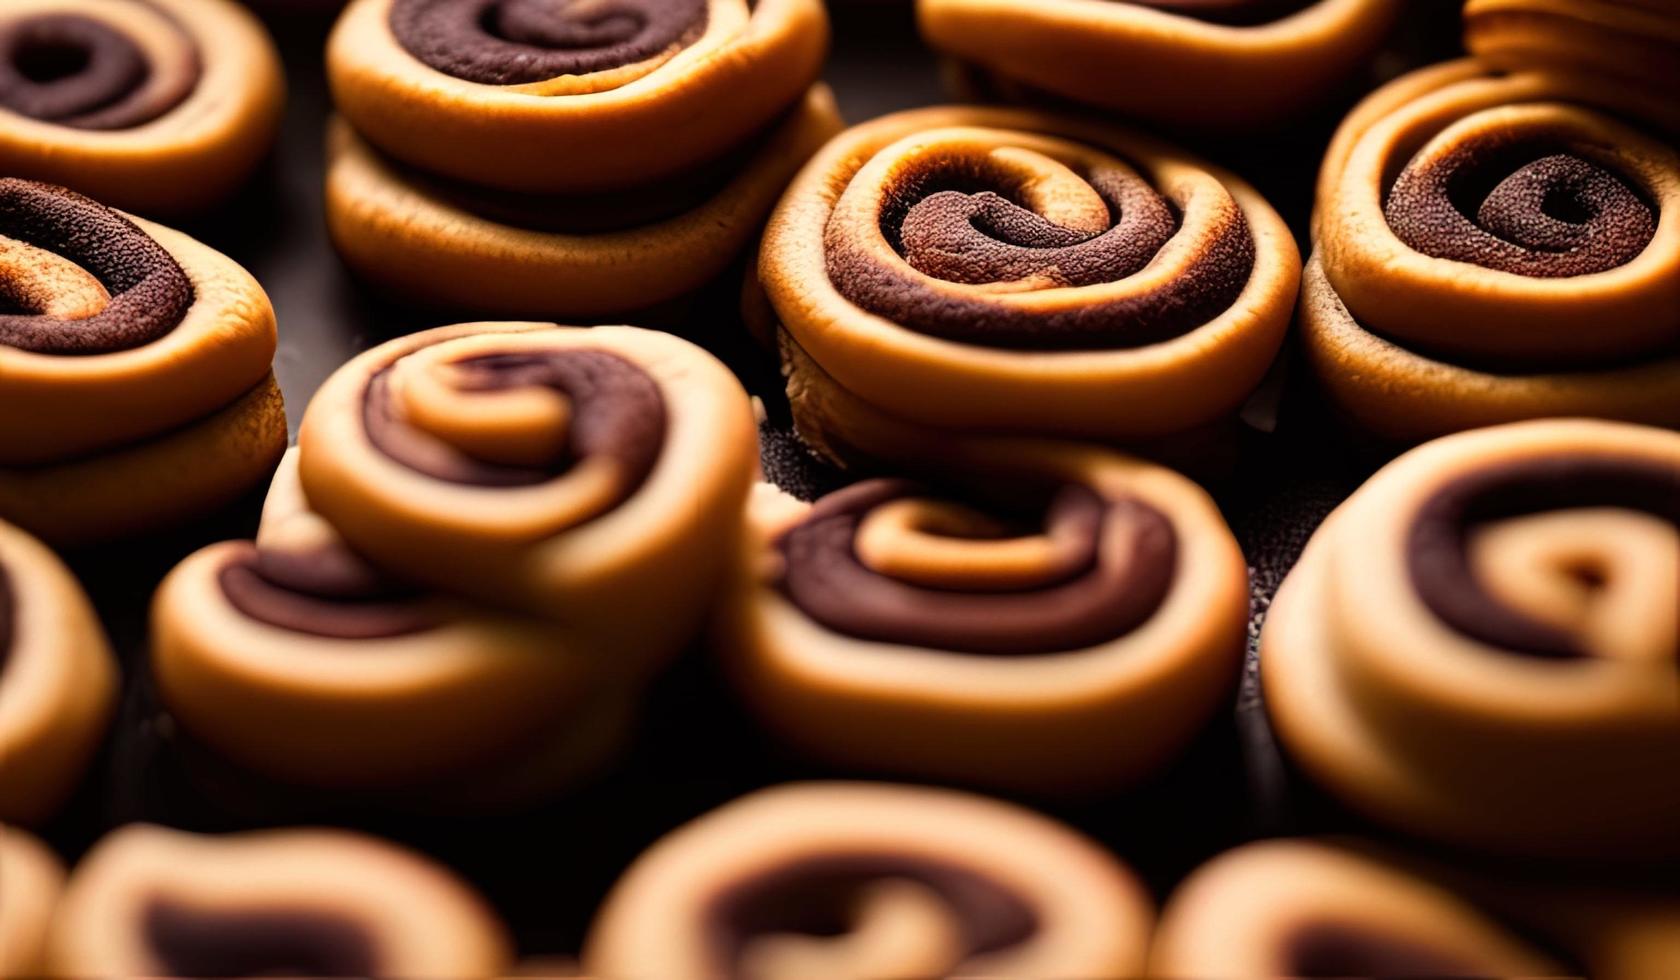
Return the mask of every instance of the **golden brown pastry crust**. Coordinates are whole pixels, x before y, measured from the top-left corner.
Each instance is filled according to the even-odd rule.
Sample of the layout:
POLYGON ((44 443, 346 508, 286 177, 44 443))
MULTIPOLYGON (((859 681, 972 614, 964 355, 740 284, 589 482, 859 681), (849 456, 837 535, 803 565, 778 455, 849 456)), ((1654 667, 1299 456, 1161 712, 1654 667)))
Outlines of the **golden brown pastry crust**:
POLYGON ((1261 635, 1261 671, 1270 716, 1285 746, 1311 776, 1367 815, 1417 833, 1505 852, 1624 857, 1679 854, 1680 792, 1663 776, 1679 743, 1680 539, 1674 511, 1680 504, 1680 435, 1662 430, 1590 420, 1545 420, 1479 430, 1429 442, 1381 470, 1320 528, 1272 605, 1261 635))
POLYGON ((889 976, 912 975, 1127 976, 1140 973, 1153 916, 1148 897, 1128 870, 1092 842, 1053 821, 1005 803, 945 790, 857 783, 807 783, 768 789, 736 801, 666 836, 637 860, 608 895, 586 938, 582 964, 594 976, 712 977, 748 968, 756 976, 889 976), (838 935, 818 937, 778 923, 809 882, 826 882, 847 905, 838 935), (995 932, 996 946, 973 950, 976 935, 995 932))
POLYGON ((1108 127, 1024 110, 938 107, 895 114, 851 129, 820 151, 795 181, 773 215, 761 252, 758 277, 793 348, 784 347, 784 367, 804 437, 821 447, 829 429, 847 426, 799 403, 828 380, 877 411, 942 438, 952 430, 1074 436, 1130 443, 1199 428, 1230 413, 1261 379, 1283 339, 1298 283, 1299 256, 1283 222, 1248 185, 1164 145, 1108 127), (1039 219, 1015 211, 979 220, 958 250, 941 243, 962 208, 1000 209, 988 193, 923 197, 910 186, 930 176, 954 179, 958 172, 976 171, 980 188, 1027 194, 1039 219), (904 220, 924 218, 917 264, 900 251, 904 220), (1106 195, 1131 201, 1138 216, 1110 229, 1106 195), (988 232, 990 221, 1031 225, 1028 233, 988 232), (978 256, 980 266, 944 268, 947 257, 978 256), (805 371, 800 353, 827 378, 805 371))
POLYGON ((1170 471, 1101 450, 1046 444, 999 444, 930 449, 941 482, 857 505, 856 528, 847 539, 859 556, 858 568, 822 571, 825 559, 793 554, 791 532, 813 535, 840 503, 888 482, 876 481, 826 497, 813 508, 763 484, 751 504, 745 547, 721 608, 715 643, 750 702, 775 730, 805 751, 844 765, 1018 790, 1063 792, 1121 785, 1154 770, 1184 745, 1234 685, 1248 612, 1247 571, 1240 551, 1213 504, 1197 486, 1170 471), (1069 578, 1094 582, 1114 567, 1127 567, 1124 579, 1092 592, 1105 610, 1143 601, 1123 633, 1108 625, 1086 629, 1048 612, 1070 605, 1069 578), (881 632, 858 617, 863 589, 898 597, 925 618, 881 632), (1049 619, 996 650, 975 650, 964 624, 993 614, 1002 617, 988 633, 996 637, 1024 620, 1049 619), (827 591, 853 594, 835 610, 806 608, 790 571, 803 583, 813 575, 848 574, 844 587, 831 579, 827 591), (965 598, 979 603, 950 623, 944 606, 965 598), (992 489, 998 496, 951 494, 940 485, 992 489), (1067 627, 1068 642, 1044 639, 1050 630, 1067 627))
POLYGON ((418 855, 376 839, 337 830, 274 830, 219 837, 199 836, 146 825, 130 825, 106 836, 76 867, 53 924, 47 975, 62 977, 158 975, 254 975, 277 970, 300 970, 316 975, 496 977, 512 963, 507 933, 483 899, 447 870, 418 855))
POLYGON ((1401 975, 1550 976, 1557 967, 1462 897, 1406 867, 1335 843, 1306 840, 1278 840, 1246 845, 1213 858, 1177 887, 1165 907, 1152 943, 1148 976, 1160 978, 1401 975))
POLYGON ((278 129, 284 97, 284 80, 279 56, 263 27, 251 13, 231 0, 11 0, 0 14, 0 27, 32 18, 64 15, 92 20, 131 40, 151 63, 154 83, 164 63, 182 62, 196 70, 184 95, 153 119, 117 128, 88 129, 30 117, 0 105, 0 172, 63 184, 117 207, 152 214, 172 214, 200 210, 232 193, 266 153, 278 129))
MULTIPOLYGON (((842 126, 830 92, 822 85, 812 88, 768 133, 754 139, 747 157, 714 187, 701 187, 675 210, 646 219, 615 219, 605 229, 560 231, 521 226, 473 211, 470 199, 452 201, 368 145, 340 119, 330 126, 326 201, 329 227, 336 249, 356 271, 405 300, 504 315, 536 314, 572 317, 623 315, 684 297, 715 279, 737 258, 761 228, 779 193, 806 159, 842 126)), ((572 198, 538 198, 529 203, 563 211, 572 198)), ((611 210, 612 205, 593 202, 590 208, 611 210)))
POLYGON ((1065 0, 1051 4, 1034 0, 917 0, 921 33, 935 49, 980 66, 1010 83, 1022 83, 1051 94, 1146 119, 1189 128, 1265 125, 1322 99, 1381 43, 1402 5, 1396 0, 1326 0, 1297 4, 1260 23, 1237 24, 1212 22, 1189 11, 1158 9, 1171 5, 1103 0, 1065 0))
POLYGON ((256 541, 214 544, 187 558, 164 579, 153 601, 151 659, 161 694, 172 715, 199 737, 241 763, 295 783, 356 789, 407 788, 483 774, 542 739, 562 739, 595 691, 591 665, 553 624, 411 589, 385 579, 348 550, 334 529, 309 509, 298 480, 295 449, 281 462, 256 541))
POLYGON ((269 370, 277 343, 273 310, 260 285, 238 264, 181 233, 140 219, 129 219, 60 188, 12 180, 2 189, 23 208, 65 206, 70 217, 54 224, 74 235, 78 220, 101 222, 128 238, 80 256, 23 213, 19 226, 41 231, 42 243, 0 235, 0 287, 33 294, 28 306, 42 315, 13 317, 18 344, 68 344, 66 351, 0 345, 0 515, 57 543, 87 543, 175 522, 227 502, 264 479, 285 447, 284 407, 269 370), (158 318, 144 333, 124 339, 124 323, 143 324, 161 305, 121 264, 130 252, 144 253, 162 278, 179 277, 178 315, 158 318), (84 332, 115 317, 112 346, 94 353, 75 350, 84 332), (108 260, 115 270, 94 271, 108 260))
POLYGON ((702 349, 668 334, 627 327, 572 328, 532 323, 477 323, 442 328, 394 340, 359 356, 329 378, 306 411, 299 435, 301 477, 309 500, 357 550, 393 573, 438 588, 556 619, 589 655, 608 656, 633 677, 655 665, 692 637, 739 532, 743 505, 757 467, 757 433, 749 401, 732 374, 702 349), (470 371, 526 363, 576 363, 606 371, 605 396, 592 408, 590 392, 509 379, 475 389, 470 371), (620 435, 589 436, 585 427, 629 425, 620 435), (369 431, 370 405, 390 437, 369 431), (398 441, 419 448, 420 457, 394 447, 398 441), (593 438, 583 457, 564 460, 593 438), (442 471, 426 460, 445 459, 442 471))
POLYGON ((1505 69, 1552 68, 1601 73, 1651 85, 1658 91, 1671 91, 1680 86, 1680 14, 1667 0, 1468 0, 1464 13, 1466 48, 1489 63, 1505 69))
POLYGON ((44 955, 49 924, 64 884, 64 871, 57 857, 39 840, 14 827, 0 826, 0 907, 0 978, 25 978, 39 975, 45 966, 44 955))
POLYGON ((102 739, 117 697, 118 669, 94 610, 74 577, 48 548, 19 530, 0 521, 0 587, 6 600, 0 642, 0 820, 34 823, 47 819, 71 793, 102 739))
POLYGON ((1659 132, 1680 118, 1652 93, 1605 79, 1547 71, 1502 74, 1474 61, 1459 61, 1410 74, 1371 96, 1348 117, 1331 146, 1320 178, 1315 231, 1317 251, 1303 280, 1301 322, 1308 360, 1333 400, 1360 428, 1396 441, 1417 441, 1460 429, 1550 415, 1587 415, 1669 426, 1680 425, 1680 361, 1673 353, 1680 336, 1680 154, 1659 132), (1396 205, 1396 188, 1459 179, 1481 186, 1482 200, 1396 205), (1553 222, 1548 211, 1517 199, 1550 178, 1554 193, 1583 201, 1580 223, 1553 222), (1463 208, 1482 209, 1476 233, 1444 231, 1463 208), (1569 246, 1529 239, 1568 226, 1569 246), (1620 195, 1614 215, 1581 193, 1620 195), (1488 207, 1513 226, 1507 233, 1489 225, 1488 207))
POLYGON ((634 186, 673 176, 738 146, 797 100, 817 79, 829 39, 825 10, 817 0, 706 0, 705 32, 647 59, 620 66, 513 85, 487 84, 448 74, 410 53, 392 30, 393 0, 354 0, 342 16, 328 43, 328 72, 336 105, 359 133, 386 152, 417 167, 463 181, 536 193, 583 193, 634 186), (518 152, 483 152, 486 147, 518 147, 518 152))

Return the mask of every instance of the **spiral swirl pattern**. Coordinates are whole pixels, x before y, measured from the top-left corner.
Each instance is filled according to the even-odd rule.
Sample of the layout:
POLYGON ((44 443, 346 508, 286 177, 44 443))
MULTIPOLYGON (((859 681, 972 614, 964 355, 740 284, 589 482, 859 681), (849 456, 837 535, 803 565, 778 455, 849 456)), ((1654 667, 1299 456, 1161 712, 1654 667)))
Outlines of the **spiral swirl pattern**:
POLYGON ((1281 343, 1297 281, 1298 255, 1277 214, 1239 180, 1146 139, 1097 125, 1030 112, 973 108, 921 110, 889 116, 848 131, 813 158, 773 215, 761 254, 759 276, 783 333, 790 394, 805 403, 804 390, 831 384, 890 416, 922 426, 1086 435, 1117 440, 1176 433, 1215 421, 1245 397, 1281 343))
POLYGON ((987 799, 935 790, 862 784, 803 784, 772 789, 737 801, 671 834, 638 859, 607 898, 585 943, 584 963, 589 972, 614 975, 806 977, 816 975, 871 976, 1011 974, 1126 975, 1140 973, 1150 914, 1148 904, 1127 870, 1093 845, 1045 818, 987 799))
POLYGON ((1673 396, 1680 333, 1680 156, 1655 127, 1636 126, 1616 117, 1661 119, 1665 110, 1642 92, 1599 79, 1546 72, 1497 73, 1478 62, 1464 60, 1414 73, 1375 93, 1344 122, 1326 158, 1319 184, 1315 258, 1306 275, 1301 312, 1308 354, 1331 394, 1362 428, 1406 442, 1465 428, 1546 415, 1591 415, 1664 425, 1680 424, 1680 400, 1673 396))
POLYGON ((1484 429, 1428 443, 1377 474, 1320 530, 1274 604, 1262 638, 1262 659, 1276 723, 1306 767, 1354 803, 1429 834, 1479 842, 1505 837, 1500 848, 1607 853, 1673 845, 1671 829, 1680 796, 1654 777, 1680 737, 1680 436, 1663 430, 1591 421, 1541 421, 1484 429), (1511 817, 1537 806, 1549 812, 1510 832, 1511 817))
POLYGON ((0 344, 32 352, 58 355, 97 354, 130 349, 155 341, 177 327, 194 301, 193 287, 182 268, 164 247, 120 214, 75 193, 39 183, 10 178, 0 180, 0 300, 17 312, 0 311, 0 344))
POLYGON ((28 2, 16 14, 0 15, 0 107, 30 118, 85 130, 124 130, 148 123, 178 106, 198 83, 200 69, 195 43, 168 19, 141 5, 104 5, 72 2, 56 6, 28 2))

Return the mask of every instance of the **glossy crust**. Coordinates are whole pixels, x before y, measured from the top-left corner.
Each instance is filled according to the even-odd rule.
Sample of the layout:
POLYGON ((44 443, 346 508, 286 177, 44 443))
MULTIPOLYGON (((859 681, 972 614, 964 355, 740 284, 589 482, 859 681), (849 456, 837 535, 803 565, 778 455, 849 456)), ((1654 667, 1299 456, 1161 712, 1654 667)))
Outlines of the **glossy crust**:
POLYGON ((1548 420, 1484 429, 1439 440, 1407 454, 1378 473, 1320 528, 1272 605, 1260 639, 1262 679, 1272 721, 1285 746, 1312 777, 1362 812, 1417 833, 1504 852, 1623 857, 1680 855, 1680 793, 1665 773, 1680 742, 1680 605, 1680 538, 1674 511, 1680 504, 1680 435, 1661 430, 1586 420, 1548 420))
POLYGON ((1464 14, 1466 45, 1470 52, 1502 68, 1554 67, 1616 75, 1669 92, 1680 85, 1680 15, 1668 0, 1468 0, 1464 14))
POLYGON ((1050 976, 1126 976, 1140 973, 1153 916, 1147 895, 1128 870, 1092 842, 1052 821, 1009 804, 943 790, 850 783, 809 783, 767 789, 734 802, 664 837, 634 863, 608 895, 586 939, 582 963, 590 975, 694 978, 746 974, 769 977, 973 975, 1050 976), (788 911, 804 907, 826 922, 825 909, 838 905, 839 929, 832 934, 807 934, 788 911), (816 905, 800 904, 810 888, 816 905))
POLYGON ((1104 126, 1017 109, 937 108, 894 114, 848 130, 817 154, 778 204, 761 250, 758 277, 786 337, 783 366, 805 438, 820 446, 828 429, 845 425, 800 402, 827 380, 881 413, 926 430, 1071 435, 1130 443, 1199 428, 1232 412, 1260 380, 1281 343, 1295 297, 1300 263, 1292 238, 1274 211, 1244 183, 1158 143, 1104 126), (911 263, 898 240, 922 206, 928 237, 911 263), (957 195, 916 191, 920 179, 953 179, 967 172, 979 175, 957 195), (1028 207, 1015 207, 976 186, 1019 197, 1028 207), (877 311, 902 309, 914 327, 877 311), (1112 228, 1109 216, 1119 209, 1128 217, 1112 228), (805 371, 800 353, 827 378, 805 371), (985 209, 986 216, 964 219, 968 208, 985 209))
POLYGON ((0 598, 5 599, 4 630, 0 632, 0 820, 34 824, 46 820, 72 792, 103 736, 117 697, 118 669, 95 614, 80 585, 50 550, 18 529, 0 521, 0 598))
POLYGON ((416 854, 372 838, 334 830, 278 830, 219 837, 198 836, 146 825, 132 825, 109 834, 76 866, 53 925, 47 975, 65 977, 160 975, 257 975, 289 971, 310 975, 495 977, 512 963, 512 951, 504 929, 483 900, 449 872, 416 854))
MULTIPOLYGON (((392 14, 399 0, 354 0, 342 15, 328 43, 328 73, 336 105, 358 132, 387 153, 417 167, 463 181, 535 193, 584 193, 635 186, 672 176, 729 151, 770 123, 816 81, 828 43, 827 14, 817 0, 706 0, 705 31, 639 62, 522 84, 485 84, 439 71, 409 52, 392 31, 392 14)), ((518 6, 505 0, 486 9, 518 6)))
MULTIPOLYGON (((0 190, 34 208, 42 202, 69 201, 76 215, 100 215, 135 237, 121 247, 154 250, 185 279, 180 314, 158 324, 159 335, 123 348, 96 353, 41 351, 0 344, 0 515, 58 543, 89 543, 187 518, 224 503, 265 478, 284 448, 286 433, 282 401, 269 370, 277 342, 273 311, 262 288, 236 263, 179 232, 138 219, 127 219, 62 189, 10 180, 0 190)), ((124 289, 129 280, 82 267, 76 259, 30 241, 0 236, 0 287, 31 295, 25 308, 44 310, 32 328, 41 339, 75 338, 99 313, 157 309, 151 298, 124 289)), ((25 213, 21 227, 40 229, 25 213)))
POLYGON ((552 624, 405 588, 363 565, 326 522, 310 510, 298 481, 295 450, 284 459, 269 495, 257 541, 215 544, 186 559, 164 579, 153 602, 151 657, 162 696, 171 713, 199 737, 247 765, 298 783, 360 789, 410 787, 483 770, 555 729, 571 727, 592 691, 589 667, 552 624))
POLYGON ((814 509, 764 485, 752 503, 745 549, 721 614, 716 643, 742 691, 774 729, 805 751, 847 766, 1027 791, 1070 791, 1124 785, 1164 763, 1190 738, 1234 685, 1248 615, 1247 566, 1213 503, 1194 484, 1170 471, 1100 450, 1042 444, 1002 444, 931 450, 946 486, 989 489, 998 499, 920 488, 868 506, 849 540, 861 556, 854 585, 829 584, 831 592, 862 593, 858 585, 904 596, 912 619, 895 638, 810 608, 789 587, 788 533, 811 523, 857 489, 830 495, 814 509), (1142 602, 1129 624, 1073 629, 1102 641, 1035 641, 1065 619, 1052 611, 1077 603, 1064 584, 1144 561, 1160 565, 1100 589, 1104 609, 1142 602), (960 622, 991 614, 1005 617, 985 631, 994 639, 1027 618, 1046 621, 997 649, 970 649, 960 622), (957 596, 982 602, 943 628, 933 622, 957 596), (1051 510, 1011 517, 1007 511, 1021 504, 1009 487, 1051 510), (1084 525, 1074 514, 1101 503, 1102 523, 1084 525), (1096 549, 1076 565, 1065 560, 1087 544, 1096 549))
POLYGON ((25 978, 39 975, 45 964, 44 955, 49 924, 63 887, 64 871, 57 857, 39 840, 16 828, 0 826, 0 897, 0 978, 25 978))
MULTIPOLYGON (((738 257, 759 230, 781 191, 806 159, 842 126, 830 92, 819 84, 766 134, 753 140, 749 153, 728 171, 680 195, 682 199, 643 217, 616 214, 614 202, 563 197, 509 199, 506 206, 565 215, 570 210, 607 211, 605 227, 548 230, 473 211, 471 190, 454 201, 369 146, 340 119, 330 126, 326 197, 329 229, 339 253, 360 273, 408 301, 507 315, 532 314, 577 317, 622 315, 686 296, 716 278, 738 257)), ((622 204, 631 210, 652 191, 628 191, 622 204)))
POLYGON ((1304 840, 1280 840, 1247 845, 1213 858, 1177 887, 1166 905, 1152 943, 1148 976, 1161 978, 1320 976, 1534 976, 1556 974, 1556 966, 1466 900, 1406 867, 1336 844, 1304 840))
POLYGON ((199 210, 232 194, 271 145, 280 121, 285 86, 279 56, 262 26, 246 9, 230 0, 10 0, 0 16, 0 27, 33 17, 66 15, 97 21, 132 41, 152 65, 154 79, 162 62, 194 64, 197 70, 184 94, 154 119, 117 128, 87 129, 0 109, 0 172, 68 185, 114 206, 150 214, 170 214, 199 210))
POLYGON ((1309 362, 1335 402, 1358 426, 1388 440, 1417 441, 1465 428, 1548 415, 1579 414, 1670 426, 1680 424, 1680 214, 1680 155, 1659 132, 1679 122, 1672 104, 1636 87, 1589 76, 1533 71, 1505 74, 1462 60, 1411 74, 1372 95, 1348 117, 1333 142, 1320 178, 1316 222, 1317 252, 1303 281, 1301 321, 1309 362), (1396 210, 1397 189, 1438 179, 1477 185, 1480 199, 1453 196, 1396 210), (1559 204, 1517 200, 1523 194, 1552 194, 1578 212, 1553 222, 1559 204), (1469 220, 1479 207, 1478 231, 1429 230, 1469 220), (1511 222, 1509 233, 1490 226, 1491 220, 1511 222))
POLYGON ((671 335, 627 327, 572 328, 532 323, 477 323, 441 328, 387 342, 352 361, 329 378, 310 405, 300 429, 300 473, 310 501, 358 551, 405 578, 555 619, 586 652, 635 677, 676 650, 696 629, 741 526, 743 504, 756 471, 757 437, 749 400, 729 371, 704 351, 671 335), (600 411, 546 386, 513 381, 496 391, 474 390, 462 371, 499 358, 503 361, 570 359, 617 368, 603 376, 646 401, 601 402, 600 411), (403 438, 433 448, 455 468, 506 477, 504 462, 520 461, 530 468, 502 487, 402 461, 368 429, 369 406, 387 415, 403 438), (568 461, 591 438, 599 450, 568 461), (614 418, 631 429, 603 435, 614 418))
POLYGON ((1102 0, 916 0, 921 32, 933 47, 1014 82, 1069 99, 1150 120, 1190 128, 1264 125, 1321 100, 1369 56, 1385 36, 1402 5, 1396 0, 1320 0, 1303 3, 1210 3, 1203 6, 1239 13, 1244 5, 1260 11, 1249 23, 1223 23, 1197 15, 1196 5, 1102 0))

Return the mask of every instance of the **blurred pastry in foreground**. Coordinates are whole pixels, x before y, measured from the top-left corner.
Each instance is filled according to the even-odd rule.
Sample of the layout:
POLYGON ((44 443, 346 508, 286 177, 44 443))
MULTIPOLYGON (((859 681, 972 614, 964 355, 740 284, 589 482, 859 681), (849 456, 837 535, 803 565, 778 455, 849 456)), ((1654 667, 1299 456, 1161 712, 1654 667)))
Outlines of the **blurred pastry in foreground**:
POLYGON ((41 842, 22 830, 0 825, 0 978, 25 978, 39 976, 44 968, 47 933, 64 883, 64 871, 57 857, 41 842))
POLYGON ((1466 428, 1545 416, 1582 415, 1680 427, 1680 155, 1671 134, 1680 130, 1680 113, 1669 98, 1615 79, 1554 71, 1502 72, 1469 59, 1417 71, 1374 93, 1344 121, 1327 155, 1319 184, 1313 257, 1305 274, 1300 319, 1307 359, 1334 404, 1360 429, 1389 441, 1414 442, 1466 428))
POLYGON ((1281 344, 1296 296, 1300 261, 1293 240, 1275 211, 1243 181, 1163 144, 1109 126, 1022 110, 948 107, 899 112, 853 128, 829 143, 802 171, 776 209, 761 249, 758 276, 779 341, 796 423, 805 441, 828 456, 870 455, 880 448, 832 438, 851 426, 852 402, 930 443, 954 432, 1073 436, 1126 444, 1173 440, 1228 419, 1260 382, 1281 344))
POLYGON ((36 824, 52 816, 74 789, 103 737, 118 694, 118 668, 93 608, 74 577, 47 547, 15 528, 0 521, 0 821, 36 824))
POLYGON ((196 518, 234 499, 266 478, 285 447, 286 425, 281 397, 270 371, 276 345, 275 315, 261 286, 238 264, 179 232, 120 213, 63 188, 16 179, 0 180, 0 516, 57 544, 91 543, 196 518))
POLYGON ((513 962, 507 932, 484 901, 454 875, 421 856, 372 838, 336 830, 275 830, 219 837, 198 836, 151 826, 133 825, 109 833, 75 868, 53 924, 47 975, 67 978, 97 976, 166 976, 497 977, 513 962))
POLYGON ((1136 976, 1142 971, 1153 915, 1148 896, 1130 871, 1091 841, 1051 820, 1009 804, 943 790, 870 784, 810 783, 772 788, 741 798, 669 834, 637 859, 609 893, 586 938, 582 962, 589 975, 682 978, 744 977, 771 978, 988 975, 1029 976, 1136 976))
POLYGON ((278 54, 258 20, 231 0, 8 0, 0 15, 0 173, 62 183, 115 206, 150 214, 197 211, 226 197, 246 178, 273 141, 280 119, 285 84, 278 54))
POLYGON ((1198 129, 1263 126, 1323 101, 1376 51, 1403 6, 1398 0, 1061 0, 916 0, 921 32, 933 48, 995 77, 1005 87, 1022 86, 1060 98, 1180 128, 1198 129))
POLYGON ((1654 860, 1680 856, 1680 784, 1670 777, 1680 744, 1680 433, 1589 420, 1545 420, 1473 431, 1427 443, 1380 470, 1319 528, 1271 605, 1260 639, 1261 676, 1270 717, 1285 749, 1315 781, 1368 817, 1418 834, 1499 852, 1654 860))
POLYGON ((1153 771, 1180 751, 1235 686, 1249 611, 1246 565, 1235 540, 1204 491, 1171 471, 1102 450, 1045 443, 1002 443, 965 452, 931 448, 928 463, 943 479, 925 484, 903 479, 869 479, 806 505, 766 485, 751 503, 745 547, 718 619, 716 645, 740 689, 773 730, 805 752, 862 771, 899 773, 1016 790, 1064 792, 1121 787, 1153 771))

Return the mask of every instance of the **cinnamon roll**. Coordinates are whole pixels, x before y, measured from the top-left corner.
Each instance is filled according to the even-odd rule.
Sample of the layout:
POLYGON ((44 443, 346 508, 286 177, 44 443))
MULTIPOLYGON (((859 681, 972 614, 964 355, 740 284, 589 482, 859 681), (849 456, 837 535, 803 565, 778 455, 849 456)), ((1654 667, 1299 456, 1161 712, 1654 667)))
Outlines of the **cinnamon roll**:
MULTIPOLYGON (((683 300, 722 275, 756 237, 782 189, 811 154, 842 127, 830 92, 818 85, 762 132, 721 158, 688 168, 685 173, 627 189, 602 193, 536 194, 496 190, 427 175, 377 151, 340 119, 331 125, 326 196, 329 231, 342 258, 361 275, 405 301, 484 313, 588 318, 627 315, 683 300)), ((595 158, 593 152, 552 170, 571 173, 577 161, 595 158)), ((526 149, 494 157, 523 159, 526 149)))
POLYGON ((1051 95, 1178 127, 1253 127, 1272 122, 1319 101, 1372 54, 1384 38, 1402 5, 1396 0, 1066 0, 1048 4, 1035 0, 916 0, 921 32, 932 47, 997 77, 1006 87, 1023 85, 1051 95))
POLYGON ((813 783, 774 788, 740 799, 668 835, 638 859, 610 892, 586 939, 582 964, 591 976, 721 977, 1032 976, 1133 976, 1141 971, 1153 916, 1148 897, 1129 871, 1092 842, 1051 820, 1005 803, 943 790, 869 784, 813 783))
POLYGON ((280 59, 262 26, 243 7, 228 0, 9 0, 0 14, 0 172, 65 184, 119 207, 149 213, 198 210, 230 194, 255 166, 272 141, 279 124, 284 89, 280 59))
POLYGON ((1463 60, 1409 75, 1373 95, 1346 120, 1331 147, 1320 180, 1316 226, 1317 252, 1305 275, 1300 315, 1308 358, 1331 398, 1357 426, 1387 440, 1417 441, 1465 428, 1543 416, 1583 415, 1670 426, 1680 425, 1680 154, 1663 130, 1680 122, 1671 100, 1609 79, 1547 71, 1503 73, 1463 60))
POLYGON ((0 821, 32 823, 43 821, 59 808, 77 784, 104 735, 117 696, 118 670, 96 615, 78 582, 49 549, 15 528, 0 521, 0 821))
POLYGON ((0 826, 0 978, 25 978, 39 976, 45 965, 44 955, 49 924, 64 883, 64 871, 57 857, 40 841, 16 828, 0 826))
POLYGON ((1479 430, 1437 440, 1403 456, 1373 477, 1320 528, 1272 603, 1260 640, 1262 681, 1274 726, 1293 758, 1332 793, 1374 818, 1417 833, 1500 851, 1611 857, 1680 855, 1680 787, 1669 777, 1680 747, 1680 433, 1592 420, 1544 420, 1479 430))
POLYGON ((1297 247, 1277 214, 1245 183, 1163 144, 1102 125, 1015 109, 933 108, 895 114, 853 128, 820 151, 781 199, 762 246, 758 277, 779 325, 788 388, 802 436, 818 448, 841 454, 830 435, 849 426, 850 400, 936 440, 949 430, 1066 435, 1129 443, 1176 436, 1228 417, 1258 383, 1278 349, 1289 321, 1299 275, 1297 247))
POLYGON ((87 543, 179 521, 228 502, 266 477, 285 448, 286 426, 281 398, 269 369, 277 344, 273 311, 262 288, 235 262, 176 231, 124 215, 65 189, 17 179, 0 179, 0 410, 0 516, 56 543, 87 543))
POLYGON ((717 645, 754 708, 797 747, 848 766, 1030 791, 1065 791, 1120 786, 1153 770, 1180 750, 1234 686, 1245 639, 1249 595, 1244 557, 1212 502, 1198 487, 1171 471, 1094 449, 1035 445, 939 455, 944 483, 878 479, 852 485, 808 506, 764 485, 750 510, 747 545, 722 607, 717 645))
POLYGON ((489 771, 527 764, 533 744, 552 744, 551 757, 570 747, 580 766, 596 755, 588 700, 613 700, 554 624, 415 589, 391 579, 350 551, 334 528, 312 511, 299 483, 295 450, 284 459, 271 487, 256 542, 223 542, 189 557, 163 580, 153 602, 151 658, 164 704, 190 732, 238 762, 293 783, 358 790, 413 790, 453 780, 480 797, 489 771))
POLYGON ((405 579, 554 619, 589 656, 606 657, 620 674, 640 674, 694 636, 741 527, 743 505, 757 467, 757 435, 749 399, 729 371, 702 349, 668 334, 628 327, 571 328, 535 323, 477 323, 441 328, 387 342, 351 361, 324 384, 305 414, 299 436, 300 475, 311 506, 333 524, 355 550, 405 579))
POLYGON ((1503 69, 1546 67, 1602 73, 1656 86, 1670 92, 1680 86, 1680 11, 1668 0, 1468 0, 1464 9, 1465 43, 1470 52, 1503 69))
POLYGON ((145 825, 132 825, 111 833, 82 860, 72 875, 53 924, 48 957, 49 976, 230 976, 497 977, 513 962, 506 931, 485 902, 453 874, 418 855, 378 840, 335 830, 276 830, 220 837, 199 836, 145 825))
POLYGON ((424 171, 466 182, 529 193, 580 194, 653 185, 731 153, 799 101, 818 77, 827 44, 827 20, 820 0, 633 0, 541 2, 534 0, 354 0, 343 14, 328 44, 328 69, 335 102, 351 124, 377 148, 424 171))
POLYGON ((1465 899, 1403 865, 1331 843, 1306 840, 1278 840, 1246 845, 1212 859, 1176 888, 1164 909, 1151 946, 1148 976, 1164 978, 1367 977, 1548 976, 1560 973, 1558 966, 1465 899))

